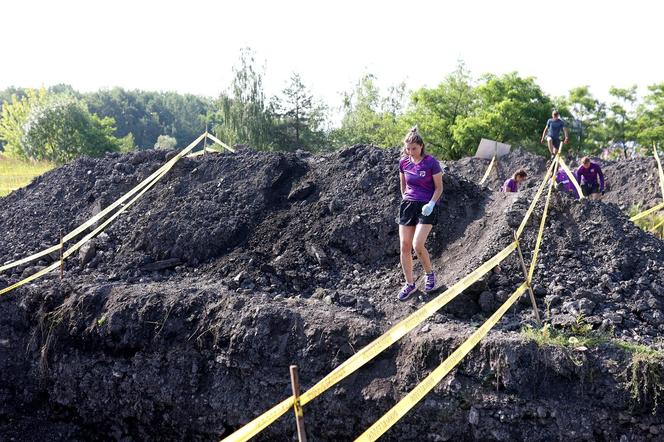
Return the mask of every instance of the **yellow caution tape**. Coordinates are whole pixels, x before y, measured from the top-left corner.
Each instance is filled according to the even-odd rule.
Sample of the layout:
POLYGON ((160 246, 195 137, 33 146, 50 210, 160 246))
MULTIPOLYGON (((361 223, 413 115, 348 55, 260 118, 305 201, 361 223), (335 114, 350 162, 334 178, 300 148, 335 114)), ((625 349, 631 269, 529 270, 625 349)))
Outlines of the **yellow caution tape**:
MULTIPOLYGON (((124 195, 109 206, 96 215, 92 217, 62 238, 62 242, 66 242, 72 239, 88 228, 96 223, 131 197, 158 177, 163 176, 162 172, 167 169, 169 170, 180 159, 189 152, 204 138, 205 133, 181 151, 177 155, 162 166, 124 195)), ((0 272, 26 263, 61 249, 61 243, 47 249, 24 258, 10 263, 0 267, 0 272)))
POLYGON ((569 178, 572 182, 575 187, 580 199, 582 199, 585 197, 581 188, 578 182, 575 177, 574 173, 570 170, 564 161, 561 156, 561 158, 559 158, 559 163, 560 165, 567 174, 569 178))
MULTIPOLYGON (((551 179, 546 199, 537 237, 535 246, 527 279, 526 283, 530 284, 535 270, 535 264, 537 260, 543 236, 550 200, 553 187, 555 180, 551 179)), ((556 174, 557 168, 554 168, 553 177, 556 174)))
POLYGON ((652 213, 656 212, 659 210, 664 209, 664 202, 661 203, 653 207, 634 216, 630 218, 630 221, 635 221, 651 214, 652 213))
POLYGON ((664 200, 664 173, 656 147, 657 146, 653 144, 653 151, 654 155, 658 168, 659 180, 662 197, 664 200))
MULTIPOLYGON (((520 296, 526 291, 532 278, 536 263, 545 225, 551 193, 555 180, 551 179, 536 243, 528 278, 493 315, 462 344, 438 367, 410 392, 360 436, 355 440, 361 442, 374 441, 389 429, 422 399, 482 340, 520 296)), ((555 159, 552 165, 554 178, 557 168, 555 159)))
POLYGON ((272 408, 241 428, 222 440, 225 442, 228 441, 246 441, 257 434, 275 421, 289 410, 293 405, 294 397, 290 396, 272 408))
MULTIPOLYGON (((168 162, 168 167, 161 172, 156 178, 145 186, 138 194, 95 229, 65 251, 62 256, 62 260, 66 259, 83 245, 102 231, 116 218, 125 211, 147 191, 153 186, 174 166, 175 162, 172 163, 168 162)), ((60 260, 50 266, 12 285, 0 290, 0 297, 12 290, 38 278, 60 266, 60 260)))
POLYGON ((303 417, 303 409, 300 401, 299 399, 294 401, 294 411, 296 416, 299 417, 303 417))
MULTIPOLYGON (((300 399, 303 406, 361 367, 432 315, 510 255, 516 248, 516 242, 513 242, 493 257, 444 292, 397 324, 380 337, 375 340, 345 361, 310 389, 302 394, 300 399)), ((223 440, 224 442, 245 441, 257 434, 280 416, 275 414, 276 407, 274 407, 223 440)), ((283 409, 283 415, 293 403, 291 396, 289 406, 283 409)))
POLYGON ((519 239, 524 230, 529 219, 541 195, 549 177, 550 177, 555 164, 554 160, 549 167, 545 176, 544 180, 541 182, 537 192, 527 211, 525 216, 516 232, 516 238, 519 239))
POLYGON ((488 177, 490 173, 496 159, 496 156, 494 155, 483 177, 480 181, 479 183, 480 185, 484 183, 488 177))
POLYGON ((660 227, 664 225, 664 219, 657 224, 651 228, 651 231, 654 232, 660 227))
POLYGON ((422 399, 481 341, 516 301, 527 290, 527 283, 524 282, 492 316, 432 372, 409 393, 361 435, 355 440, 360 442, 375 441, 390 428, 422 399))
MULTIPOLYGON (((394 326, 384 334, 362 349, 335 369, 310 389, 301 395, 301 406, 306 404, 346 377, 354 372, 372 359, 445 305, 456 296, 505 259, 517 246, 516 240, 443 293, 394 326)), ((268 426, 290 408, 279 408, 284 402, 293 401, 291 397, 247 424, 223 440, 223 442, 245 442, 268 426), (283 410, 279 415, 278 410, 283 410)), ((544 187, 556 163, 553 161, 533 201, 524 218, 518 236, 522 232, 533 211, 535 205, 541 196, 544 187)))

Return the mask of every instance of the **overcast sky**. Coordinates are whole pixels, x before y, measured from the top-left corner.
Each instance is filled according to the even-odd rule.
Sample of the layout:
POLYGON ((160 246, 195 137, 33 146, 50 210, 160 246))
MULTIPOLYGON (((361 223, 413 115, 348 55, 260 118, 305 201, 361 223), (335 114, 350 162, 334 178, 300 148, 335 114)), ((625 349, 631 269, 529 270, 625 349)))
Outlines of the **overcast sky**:
POLYGON ((15 0, 0 2, 0 27, 3 36, 0 53, 0 90, 11 85, 29 87, 66 83, 81 91, 117 86, 150 90, 172 90, 216 97, 229 84, 240 47, 253 47, 259 60, 266 62, 265 85, 269 96, 282 89, 292 72, 299 72, 315 94, 334 106, 339 103, 339 92, 349 89, 364 72, 374 73, 382 86, 405 81, 409 88, 435 85, 463 59, 473 74, 517 71, 524 76, 534 76, 546 93, 563 95, 572 87, 589 84, 593 93, 604 98, 610 86, 647 85, 664 81, 663 35, 660 27, 664 9, 658 1, 480 1, 325 1, 145 1, 55 1, 15 0))

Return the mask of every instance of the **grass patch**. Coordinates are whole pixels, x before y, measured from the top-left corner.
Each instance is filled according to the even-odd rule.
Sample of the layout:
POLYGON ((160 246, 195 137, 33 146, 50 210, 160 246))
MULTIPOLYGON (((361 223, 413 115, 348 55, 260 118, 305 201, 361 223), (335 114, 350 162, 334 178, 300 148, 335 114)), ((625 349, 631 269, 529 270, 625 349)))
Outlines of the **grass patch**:
POLYGON ((626 351, 632 356, 625 373, 625 389, 629 391, 634 407, 645 408, 649 407, 654 415, 657 411, 664 396, 664 351, 655 349, 645 345, 626 341, 613 337, 613 332, 592 330, 591 324, 586 324, 582 316, 578 316, 575 324, 567 328, 555 329, 548 322, 541 327, 526 326, 522 329, 522 333, 525 338, 535 342, 540 347, 552 346, 569 350, 567 353, 575 364, 580 365, 580 360, 574 356, 574 350, 583 347, 589 348, 603 344, 607 344, 626 351))
MULTIPOLYGON (((657 237, 664 240, 664 212, 660 211, 659 213, 654 213, 633 222, 643 230, 653 233, 657 237)), ((630 218, 646 210, 638 205, 634 205, 627 211, 630 218)))
POLYGON ((37 162, 13 159, 0 154, 0 197, 8 194, 14 190, 25 186, 31 182, 33 178, 42 174, 56 166, 47 162, 37 162))

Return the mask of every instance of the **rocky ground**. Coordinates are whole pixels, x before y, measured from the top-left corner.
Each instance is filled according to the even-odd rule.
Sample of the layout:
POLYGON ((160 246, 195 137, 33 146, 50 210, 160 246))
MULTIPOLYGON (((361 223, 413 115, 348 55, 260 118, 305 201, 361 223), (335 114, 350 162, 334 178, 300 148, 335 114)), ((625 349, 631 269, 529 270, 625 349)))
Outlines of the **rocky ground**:
MULTIPOLYGON (((404 304, 395 299, 402 282, 399 265, 396 214, 399 199, 397 151, 360 145, 329 154, 239 152, 235 155, 211 155, 183 160, 87 248, 67 263, 62 282, 56 273, 0 297, 0 440, 218 440, 290 394, 288 365, 299 364, 301 381, 305 389, 431 297, 423 294, 404 304)), ((641 362, 636 353, 606 340, 586 349, 538 345, 521 332, 534 318, 526 295, 480 345, 429 396, 384 436, 384 440, 571 440, 643 441, 664 438, 664 414, 655 398, 664 391, 664 365, 657 358, 641 362)), ((574 200, 554 193, 534 284, 541 315, 557 330, 589 329, 629 344, 664 350, 664 243, 633 225, 623 212, 637 169, 647 162, 605 165, 611 188, 605 203, 574 200)), ((363 368, 304 408, 311 440, 352 440, 409 391, 497 308, 524 279, 514 255, 434 316, 363 368)), ((162 164, 172 153, 149 151, 97 160, 80 159, 38 178, 31 185, 0 200, 0 262, 7 262, 57 243, 60 237, 123 194, 162 164)), ((427 245, 444 285, 450 286, 512 241, 512 233, 523 217, 546 165, 544 159, 516 151, 500 162, 499 173, 525 166, 531 177, 520 194, 494 193, 505 178, 494 173, 487 187, 476 186, 489 161, 470 159, 445 164, 442 216, 427 245)), ((258 440, 292 440, 295 426, 289 414, 263 432, 258 440)), ((0 275, 0 287, 15 282, 57 259, 55 255, 0 275)), ((529 260, 542 210, 539 203, 522 241, 525 258, 529 260)))

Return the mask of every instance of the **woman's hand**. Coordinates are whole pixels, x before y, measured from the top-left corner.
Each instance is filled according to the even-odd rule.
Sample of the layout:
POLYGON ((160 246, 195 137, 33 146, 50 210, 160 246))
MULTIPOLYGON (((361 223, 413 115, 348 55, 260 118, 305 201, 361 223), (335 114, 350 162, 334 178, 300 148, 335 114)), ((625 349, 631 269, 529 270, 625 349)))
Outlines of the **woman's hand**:
POLYGON ((423 206, 422 209, 422 214, 425 216, 429 216, 432 212, 435 206, 436 202, 434 201, 430 201, 430 202, 423 206))

